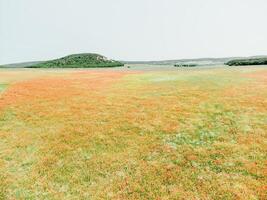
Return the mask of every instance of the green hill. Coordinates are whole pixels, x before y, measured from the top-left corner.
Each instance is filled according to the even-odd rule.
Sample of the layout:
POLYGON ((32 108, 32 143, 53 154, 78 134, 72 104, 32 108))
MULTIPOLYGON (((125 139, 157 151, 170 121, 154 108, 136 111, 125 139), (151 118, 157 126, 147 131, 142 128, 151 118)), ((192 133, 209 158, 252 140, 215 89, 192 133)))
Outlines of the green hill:
POLYGON ((107 67, 116 67, 123 66, 124 64, 120 62, 108 59, 102 55, 89 53, 85 53, 83 54, 75 54, 71 55, 61 58, 53 60, 43 62, 28 66, 28 68, 88 68, 107 67))
POLYGON ((267 57, 264 57, 260 58, 254 58, 244 59, 240 59, 232 60, 226 63, 226 65, 233 66, 238 66, 253 65, 267 65, 267 57))

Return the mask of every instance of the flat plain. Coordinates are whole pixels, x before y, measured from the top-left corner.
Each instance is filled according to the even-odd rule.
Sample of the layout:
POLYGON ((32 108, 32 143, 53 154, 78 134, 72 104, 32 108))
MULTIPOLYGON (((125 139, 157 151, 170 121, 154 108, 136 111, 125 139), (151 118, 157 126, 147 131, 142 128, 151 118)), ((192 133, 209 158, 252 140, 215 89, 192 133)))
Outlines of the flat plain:
POLYGON ((92 70, 82 69, 0 69, 0 199, 193 199, 267 199, 267 67, 207 67, 187 68, 135 66, 121 68, 92 70))

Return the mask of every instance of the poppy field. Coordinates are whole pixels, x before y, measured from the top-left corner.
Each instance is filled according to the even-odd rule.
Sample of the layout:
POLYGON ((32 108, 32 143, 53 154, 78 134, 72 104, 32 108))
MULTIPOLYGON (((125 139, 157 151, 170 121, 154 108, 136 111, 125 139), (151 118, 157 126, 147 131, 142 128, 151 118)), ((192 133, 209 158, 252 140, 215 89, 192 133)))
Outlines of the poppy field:
POLYGON ((103 69, 99 70, 74 69, 70 70, 58 69, 0 69, 0 199, 133 199, 193 199, 244 199, 263 200, 267 198, 267 67, 205 68, 162 70, 103 69))

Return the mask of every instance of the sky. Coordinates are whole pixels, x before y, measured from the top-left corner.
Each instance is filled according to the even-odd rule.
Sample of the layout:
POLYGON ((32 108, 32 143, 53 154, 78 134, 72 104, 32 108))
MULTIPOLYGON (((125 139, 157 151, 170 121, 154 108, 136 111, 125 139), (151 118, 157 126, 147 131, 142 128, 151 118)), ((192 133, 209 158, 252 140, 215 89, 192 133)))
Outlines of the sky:
POLYGON ((0 64, 51 59, 61 57, 69 54, 90 52, 99 53, 113 59, 122 60, 158 60, 188 58, 240 56, 267 55, 267 0, 111 0, 0 0, 0 64))

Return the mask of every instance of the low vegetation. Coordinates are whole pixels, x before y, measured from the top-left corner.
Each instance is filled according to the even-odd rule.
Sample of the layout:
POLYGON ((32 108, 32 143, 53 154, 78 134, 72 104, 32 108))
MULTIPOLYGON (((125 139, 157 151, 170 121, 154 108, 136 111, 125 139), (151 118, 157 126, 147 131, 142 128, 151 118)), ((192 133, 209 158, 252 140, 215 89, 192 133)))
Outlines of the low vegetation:
POLYGON ((176 64, 173 66, 178 67, 195 67, 198 65, 196 64, 191 64, 183 63, 179 63, 181 64, 176 64))
POLYGON ((267 200, 266 187, 267 178, 266 174, 267 108, 267 68, 258 67, 247 67, 163 71, 83 70, 39 70, 25 69, 21 71, 2 69, 0 75, 0 85, 4 80, 8 87, 0 95, 0 199, 92 199, 96 200, 109 199, 135 200, 140 199, 212 199, 225 200, 248 199, 267 200))
POLYGON ((44 62, 39 63, 28 66, 28 68, 89 68, 108 67, 117 67, 124 66, 124 64, 120 62, 108 59, 105 57, 101 55, 97 54, 92 54, 86 53, 88 54, 75 54, 67 56, 62 58, 44 62))
POLYGON ((248 59, 240 59, 232 60, 226 63, 226 65, 233 66, 239 66, 254 65, 267 65, 267 58, 252 58, 248 59))

